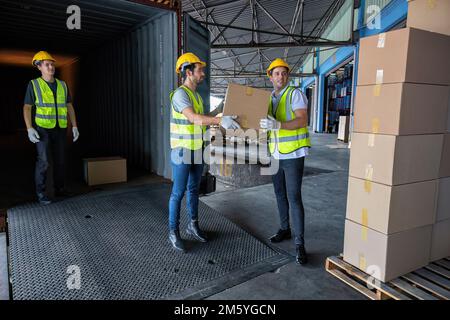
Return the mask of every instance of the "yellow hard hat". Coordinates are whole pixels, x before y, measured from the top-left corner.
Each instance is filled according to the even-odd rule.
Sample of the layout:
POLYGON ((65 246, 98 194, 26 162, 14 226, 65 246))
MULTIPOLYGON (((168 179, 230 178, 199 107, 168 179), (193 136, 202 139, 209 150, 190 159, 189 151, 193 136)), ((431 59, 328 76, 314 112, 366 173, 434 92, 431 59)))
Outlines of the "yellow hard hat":
POLYGON ((34 55, 32 60, 32 64, 33 66, 35 65, 35 61, 50 60, 51 60, 55 62, 57 61, 47 52, 45 51, 40 51, 34 55))
POLYGON ((188 64, 199 63, 204 67, 206 66, 206 63, 200 60, 195 54, 188 52, 179 57, 176 64, 176 72, 179 73, 180 73, 180 69, 183 64, 188 63, 188 64))
POLYGON ((277 58, 270 64, 270 65, 267 70, 267 76, 271 77, 270 76, 270 71, 275 68, 278 67, 285 67, 289 70, 287 71, 290 72, 290 68, 288 64, 283 59, 277 58))

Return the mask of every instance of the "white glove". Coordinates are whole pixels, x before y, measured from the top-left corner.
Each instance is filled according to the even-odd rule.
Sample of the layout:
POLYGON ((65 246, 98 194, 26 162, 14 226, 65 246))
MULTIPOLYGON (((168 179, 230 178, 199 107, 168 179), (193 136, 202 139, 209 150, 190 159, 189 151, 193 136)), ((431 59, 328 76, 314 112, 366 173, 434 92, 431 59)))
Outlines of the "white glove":
POLYGON ((260 128, 270 130, 279 130, 281 127, 281 122, 277 121, 276 119, 269 115, 268 116, 268 117, 260 120, 260 128))
POLYGON ((27 128, 28 136, 29 140, 33 143, 36 143, 40 141, 40 137, 37 131, 33 128, 29 128, 28 130, 27 128))
POLYGON ((73 142, 77 141, 77 140, 79 137, 79 132, 77 127, 73 127, 72 129, 73 135, 73 142))
POLYGON ((220 125, 222 127, 225 129, 241 129, 241 128, 238 122, 237 122, 233 119, 237 119, 237 116, 233 115, 235 116, 224 116, 221 118, 220 125))

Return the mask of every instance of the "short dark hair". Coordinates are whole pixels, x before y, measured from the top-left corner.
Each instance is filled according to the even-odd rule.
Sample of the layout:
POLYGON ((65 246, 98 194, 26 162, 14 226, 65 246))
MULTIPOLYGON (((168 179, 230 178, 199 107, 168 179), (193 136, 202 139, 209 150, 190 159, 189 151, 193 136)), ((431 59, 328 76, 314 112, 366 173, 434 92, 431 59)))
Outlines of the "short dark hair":
MULTIPOLYGON (((272 76, 273 69, 276 69, 274 68, 269 71, 270 76, 272 76)), ((289 73, 289 69, 286 67, 282 66, 284 68, 285 68, 288 73, 289 73)))
POLYGON ((181 74, 182 78, 185 79, 187 75, 186 72, 188 70, 190 70, 192 73, 195 69, 195 64, 190 64, 188 65, 183 68, 182 67, 181 74))

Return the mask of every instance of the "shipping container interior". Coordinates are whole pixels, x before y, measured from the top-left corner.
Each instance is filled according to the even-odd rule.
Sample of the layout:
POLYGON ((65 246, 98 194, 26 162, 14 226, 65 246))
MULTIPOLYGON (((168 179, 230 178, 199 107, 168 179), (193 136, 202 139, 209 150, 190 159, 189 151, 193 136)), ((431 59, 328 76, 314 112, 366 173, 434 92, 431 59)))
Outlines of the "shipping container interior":
MULTIPOLYGON (((170 121, 169 92, 176 87, 177 81, 174 69, 178 48, 177 12, 128 1, 25 1, 17 2, 0 0, 3 9, 0 13, 0 83, 2 90, 0 97, 0 169, 2 201, 0 208, 8 207, 34 198, 34 169, 36 158, 35 147, 28 139, 22 113, 25 93, 29 81, 40 76, 40 71, 31 66, 31 59, 36 52, 43 50, 50 52, 56 60, 56 77, 65 81, 68 85, 76 113, 80 136, 76 143, 72 143, 71 129, 67 134, 67 187, 80 190, 86 188, 83 178, 83 158, 113 156, 120 156, 127 159, 130 179, 152 174, 162 177, 170 177, 169 154, 169 125, 170 121), (76 18, 77 10, 68 12, 70 5, 77 5, 81 12, 79 29, 69 29, 76 18)), ((47 193, 53 192, 51 186, 47 193)))

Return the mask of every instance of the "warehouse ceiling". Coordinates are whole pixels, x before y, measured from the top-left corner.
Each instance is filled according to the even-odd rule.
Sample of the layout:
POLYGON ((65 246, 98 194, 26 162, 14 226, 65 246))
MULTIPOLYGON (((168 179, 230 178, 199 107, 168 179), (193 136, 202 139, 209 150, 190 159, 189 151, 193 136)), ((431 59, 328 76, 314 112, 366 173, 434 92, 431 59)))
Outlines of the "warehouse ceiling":
POLYGON ((225 92, 228 82, 242 83, 258 87, 271 87, 270 81, 262 75, 272 60, 278 57, 286 59, 295 72, 312 46, 307 46, 296 38, 291 38, 287 34, 303 35, 305 39, 313 41, 321 41, 320 36, 344 2, 340 0, 285 0, 281 1, 265 0, 182 0, 182 10, 198 21, 207 22, 223 25, 230 25, 245 28, 251 30, 242 30, 209 25, 211 41, 216 40, 211 47, 211 78, 212 94, 222 96, 225 92), (251 32, 255 30, 269 31, 276 34, 267 34, 259 32, 251 32), (291 43, 289 47, 284 44, 291 43))
POLYGON ((0 0, 0 36, 2 40, 0 44, 0 49, 28 49, 34 51, 45 50, 62 54, 80 54, 121 35, 140 23, 160 13, 159 9, 123 0, 55 0, 0 0), (71 14, 66 12, 69 5, 76 5, 80 7, 82 16, 80 30, 68 30, 66 23, 71 14))
MULTIPOLYGON (((212 94, 223 96, 229 81, 260 87, 270 87, 270 83, 264 75, 270 61, 278 57, 284 57, 296 71, 311 48, 310 44, 315 41, 314 46, 324 47, 316 41, 323 41, 320 36, 345 0, 285 0, 281 1, 263 0, 182 0, 182 11, 198 21, 220 24, 224 26, 208 26, 211 36, 211 74, 212 94), (223 27, 228 25, 250 30, 244 30, 223 27), (273 32, 268 34, 260 31, 273 32), (291 37, 287 34, 298 35, 291 37), (290 43, 288 48, 285 43, 290 43)), ((22 50, 22 53, 43 50, 66 56, 74 56, 79 55, 118 37, 148 19, 162 13, 160 9, 135 2, 158 3, 160 0, 135 0, 131 1, 119 0, 21 0, 0 0, 0 50, 22 50), (66 9, 71 5, 78 5, 82 11, 81 30, 68 30, 66 23, 69 16, 66 9)), ((8 61, 10 57, 3 55, 2 62, 8 61)))

